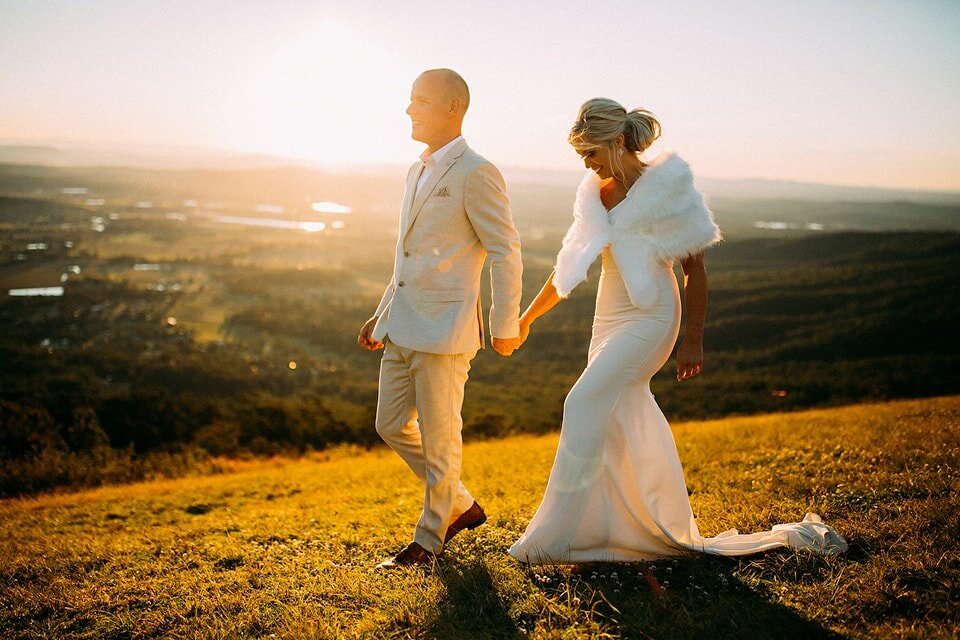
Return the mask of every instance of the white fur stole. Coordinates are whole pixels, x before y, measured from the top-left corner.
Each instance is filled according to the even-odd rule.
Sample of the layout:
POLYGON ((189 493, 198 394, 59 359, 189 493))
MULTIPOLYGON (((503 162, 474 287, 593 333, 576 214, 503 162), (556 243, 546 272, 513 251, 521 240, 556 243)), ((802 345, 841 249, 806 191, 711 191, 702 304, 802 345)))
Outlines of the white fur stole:
MULTIPOLYGON (((669 152, 656 158, 629 190, 624 200, 608 213, 600 198, 601 179, 592 171, 588 171, 578 188, 573 211, 574 219, 564 238, 556 263, 553 283, 559 295, 565 298, 581 282, 587 278, 588 269, 606 246, 610 244, 616 260, 619 255, 632 267, 647 260, 671 261, 692 255, 722 240, 722 235, 702 195, 695 187, 691 170, 685 161, 669 152)), ((641 281, 647 274, 625 272, 621 263, 621 269, 632 298, 640 297, 641 281)))

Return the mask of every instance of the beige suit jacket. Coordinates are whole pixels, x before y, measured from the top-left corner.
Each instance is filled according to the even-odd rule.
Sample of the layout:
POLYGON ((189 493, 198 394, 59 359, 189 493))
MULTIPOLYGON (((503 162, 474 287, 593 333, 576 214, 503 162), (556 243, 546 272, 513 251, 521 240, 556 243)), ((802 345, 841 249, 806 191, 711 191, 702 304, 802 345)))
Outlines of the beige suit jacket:
POLYGON ((449 354, 474 352, 485 344, 480 296, 480 281, 483 264, 489 253, 492 291, 490 330, 494 337, 513 338, 520 334, 518 323, 522 269, 519 236, 514 226, 503 179, 496 167, 472 150, 462 139, 448 152, 429 176, 421 189, 416 189, 420 163, 415 163, 408 172, 400 220, 393 276, 376 310, 377 321, 371 336, 376 340, 388 338, 399 346, 430 353, 449 354))

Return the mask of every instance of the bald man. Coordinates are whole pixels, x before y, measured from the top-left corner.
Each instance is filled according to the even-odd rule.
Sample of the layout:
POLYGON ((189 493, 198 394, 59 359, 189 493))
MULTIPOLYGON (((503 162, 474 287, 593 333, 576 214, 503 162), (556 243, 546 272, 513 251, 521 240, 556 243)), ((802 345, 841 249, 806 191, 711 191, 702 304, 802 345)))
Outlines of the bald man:
POLYGON ((519 236, 513 224, 504 182, 496 167, 468 147, 460 132, 470 99, 467 84, 459 74, 446 68, 425 71, 415 80, 406 112, 411 120, 412 138, 428 146, 408 171, 399 224, 393 275, 373 316, 364 325, 357 340, 360 346, 371 351, 383 348, 376 422, 378 434, 400 455, 425 486, 423 507, 411 542, 396 555, 377 566, 384 569, 430 563, 455 534, 484 524, 486 514, 460 481, 462 453, 462 403, 471 360, 485 343, 479 290, 482 267, 489 254, 492 291, 490 326, 493 349, 507 357, 520 345, 518 322, 522 272, 519 236))

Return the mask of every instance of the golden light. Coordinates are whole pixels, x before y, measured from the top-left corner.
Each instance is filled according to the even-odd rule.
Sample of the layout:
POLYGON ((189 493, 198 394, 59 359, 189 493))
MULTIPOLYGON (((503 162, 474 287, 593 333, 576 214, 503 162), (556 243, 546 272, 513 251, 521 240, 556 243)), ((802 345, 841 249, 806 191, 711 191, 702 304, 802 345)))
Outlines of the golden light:
POLYGON ((407 145, 405 107, 412 75, 389 49, 390 45, 338 20, 326 19, 281 43, 274 51, 266 51, 260 68, 251 70, 240 94, 233 100, 234 110, 229 119, 227 136, 234 147, 282 156, 334 163, 372 162, 385 156, 384 144, 392 139, 407 145))

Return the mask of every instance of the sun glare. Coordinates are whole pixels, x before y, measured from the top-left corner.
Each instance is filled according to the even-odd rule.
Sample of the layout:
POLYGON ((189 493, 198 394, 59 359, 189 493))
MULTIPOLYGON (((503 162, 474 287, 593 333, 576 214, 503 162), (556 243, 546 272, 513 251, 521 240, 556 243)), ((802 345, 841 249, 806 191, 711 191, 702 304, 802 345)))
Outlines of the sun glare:
POLYGON ((409 149, 389 149, 391 141, 398 146, 406 142, 402 127, 406 126, 403 111, 411 75, 395 55, 383 49, 384 45, 348 26, 334 21, 325 21, 267 52, 260 68, 251 70, 249 78, 236 102, 235 117, 227 133, 231 146, 245 150, 331 163, 374 162, 385 157, 409 155, 409 149))

